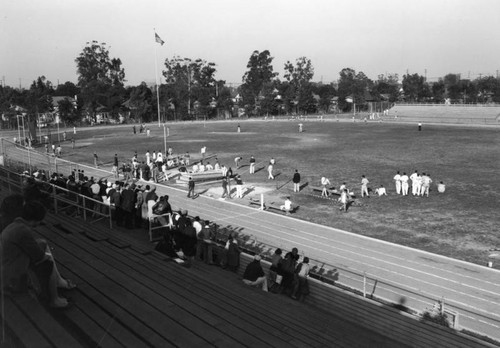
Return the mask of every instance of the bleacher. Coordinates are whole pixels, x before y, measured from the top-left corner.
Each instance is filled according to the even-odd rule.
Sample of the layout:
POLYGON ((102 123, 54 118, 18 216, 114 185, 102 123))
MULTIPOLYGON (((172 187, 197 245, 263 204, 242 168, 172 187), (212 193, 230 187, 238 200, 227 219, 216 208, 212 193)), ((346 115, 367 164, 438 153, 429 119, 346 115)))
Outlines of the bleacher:
POLYGON ((400 343, 314 307, 305 305, 285 297, 260 291, 243 285, 241 277, 217 267, 196 263, 190 268, 183 267, 151 249, 147 254, 128 239, 123 239, 118 235, 109 236, 109 231, 70 217, 61 217, 49 214, 44 225, 37 228, 37 233, 50 242, 61 274, 77 283, 77 288, 66 293, 71 297, 71 307, 64 310, 49 310, 27 295, 5 299, 4 321, 9 338, 4 346, 41 347, 119 347, 203 347, 207 346, 232 347, 294 346, 299 347, 401 347, 400 343), (92 237, 87 233, 91 229, 92 237), (93 238, 100 234, 102 238, 93 238))
MULTIPOLYGON (((65 347, 116 346, 139 347, 245 346, 254 347, 268 346, 331 347, 481 347, 490 345, 442 326, 421 322, 413 315, 333 286, 313 277, 309 278, 311 294, 307 296, 305 303, 295 301, 285 296, 268 293, 243 285, 241 280, 243 271, 253 256, 241 253, 241 264, 237 274, 196 261, 191 268, 184 267, 163 254, 154 251, 154 244, 148 243, 147 230, 133 231, 117 228, 110 229, 106 222, 92 223, 61 212, 48 214, 45 224, 37 228, 37 233, 50 242, 61 274, 77 283, 78 287, 65 294, 71 297, 72 306, 64 310, 50 310, 28 295, 5 298, 2 314, 5 335, 1 347, 65 347)), ((263 268, 268 271, 270 264, 262 260, 263 268)), ((0 195, 2 199, 8 194, 4 187, 0 195)))
POLYGON ((389 116, 384 116, 384 119, 393 121, 404 122, 414 122, 460 124, 483 125, 496 125, 500 124, 500 105, 456 105, 434 104, 397 104, 389 110, 389 116))

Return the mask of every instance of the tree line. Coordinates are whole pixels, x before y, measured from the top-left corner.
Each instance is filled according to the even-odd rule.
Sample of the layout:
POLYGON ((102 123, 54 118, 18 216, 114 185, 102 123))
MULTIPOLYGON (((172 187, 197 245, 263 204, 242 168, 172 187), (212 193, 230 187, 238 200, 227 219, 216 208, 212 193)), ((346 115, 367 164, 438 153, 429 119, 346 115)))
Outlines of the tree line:
POLYGON ((500 80, 492 76, 485 76, 473 80, 461 78, 460 74, 448 74, 436 82, 429 83, 424 76, 417 74, 407 74, 400 77, 396 74, 381 74, 373 81, 362 72, 349 68, 341 69, 337 82, 325 83, 313 82, 314 68, 311 60, 304 56, 284 63, 282 79, 274 69, 273 58, 269 50, 255 51, 250 55, 241 83, 237 88, 216 77, 217 65, 200 58, 194 59, 176 56, 165 59, 162 69, 163 81, 157 91, 155 86, 149 86, 144 82, 137 86, 125 86, 125 72, 120 58, 112 58, 105 43, 90 41, 75 60, 78 78, 77 84, 69 82, 55 86, 43 76, 38 77, 27 89, 18 89, 8 86, 0 86, 0 111, 3 120, 12 123, 13 116, 21 112, 33 116, 53 112, 56 107, 61 121, 70 124, 79 124, 85 119, 95 123, 98 112, 104 111, 116 120, 120 114, 126 114, 138 123, 158 120, 158 99, 160 119, 164 121, 222 117, 230 117, 236 113, 250 116, 323 113, 332 112, 349 112, 355 104, 360 107, 368 102, 453 103, 500 103, 500 80), (75 103, 67 99, 61 99, 55 106, 53 100, 55 96, 76 97, 75 103))

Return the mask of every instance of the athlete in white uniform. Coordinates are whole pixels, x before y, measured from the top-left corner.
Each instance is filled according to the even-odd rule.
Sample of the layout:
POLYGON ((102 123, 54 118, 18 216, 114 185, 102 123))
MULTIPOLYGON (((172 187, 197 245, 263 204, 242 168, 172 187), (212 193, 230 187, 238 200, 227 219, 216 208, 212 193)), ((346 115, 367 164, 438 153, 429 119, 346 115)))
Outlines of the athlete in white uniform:
POLYGON ((393 179, 395 183, 396 191, 398 195, 401 194, 401 176, 399 171, 397 171, 397 173, 394 177, 393 179))
POLYGON ((402 176, 400 177, 402 193, 403 196, 408 195, 408 191, 409 185, 408 180, 409 182, 409 177, 407 176, 405 172, 404 172, 402 176))
POLYGON ((409 178, 412 182, 412 195, 418 195, 417 188, 417 182, 418 172, 416 169, 415 172, 412 174, 411 174, 409 178))

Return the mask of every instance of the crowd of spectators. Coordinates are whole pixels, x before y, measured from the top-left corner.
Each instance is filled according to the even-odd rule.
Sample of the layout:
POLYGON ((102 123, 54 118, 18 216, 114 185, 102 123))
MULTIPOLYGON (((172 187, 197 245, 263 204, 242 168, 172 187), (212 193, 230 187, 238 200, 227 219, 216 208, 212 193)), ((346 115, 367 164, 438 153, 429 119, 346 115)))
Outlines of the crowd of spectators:
POLYGON ((271 265, 268 275, 266 275, 260 264, 261 259, 261 255, 255 255, 253 261, 249 263, 244 273, 243 280, 245 284, 252 286, 261 286, 263 291, 270 291, 274 293, 284 294, 294 299, 304 301, 309 292, 308 278, 310 269, 308 257, 304 257, 299 264, 300 257, 298 254, 298 249, 294 248, 282 258, 283 251, 279 248, 277 248, 271 258, 271 265))
MULTIPOLYGON (((93 210, 95 214, 110 213, 117 226, 128 228, 143 228, 148 226, 149 221, 168 228, 163 229, 162 239, 157 245, 156 249, 176 259, 181 259, 186 265, 190 265, 196 260, 212 265, 217 265, 234 272, 238 271, 240 264, 240 248, 235 234, 229 232, 222 244, 217 233, 215 224, 207 220, 203 221, 197 216, 191 218, 186 210, 173 211, 168 195, 160 196, 156 193, 156 187, 152 184, 138 184, 133 181, 126 182, 115 180, 88 178, 83 171, 73 171, 68 177, 55 173, 48 178, 46 173, 41 170, 30 175, 26 171, 23 175, 23 196, 30 200, 43 201, 47 199, 45 195, 53 190, 71 200, 76 200, 81 195, 90 198, 86 203, 86 207, 93 210)), ((262 268, 259 255, 248 265, 243 277, 245 284, 262 286, 263 290, 278 293, 283 293, 295 299, 304 299, 308 292, 307 278, 309 271, 308 258, 299 263, 298 249, 294 248, 282 258, 278 248, 272 258, 272 266, 267 276, 262 268)))

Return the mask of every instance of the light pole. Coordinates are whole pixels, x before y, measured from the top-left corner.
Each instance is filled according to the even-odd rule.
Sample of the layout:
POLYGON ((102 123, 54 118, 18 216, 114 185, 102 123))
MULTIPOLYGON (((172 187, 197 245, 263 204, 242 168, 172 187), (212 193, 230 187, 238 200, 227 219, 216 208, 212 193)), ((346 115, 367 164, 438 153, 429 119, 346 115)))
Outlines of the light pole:
POLYGON ((18 133, 20 144, 21 142, 21 130, 20 132, 21 126, 19 120, 20 117, 22 120, 23 138, 22 137, 24 145, 26 145, 25 140, 26 136, 25 131, 24 116, 26 115, 16 115, 17 119, 18 127, 18 133))

